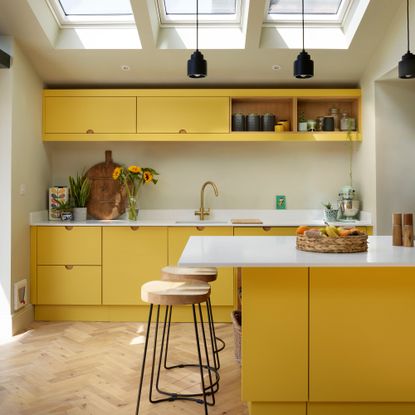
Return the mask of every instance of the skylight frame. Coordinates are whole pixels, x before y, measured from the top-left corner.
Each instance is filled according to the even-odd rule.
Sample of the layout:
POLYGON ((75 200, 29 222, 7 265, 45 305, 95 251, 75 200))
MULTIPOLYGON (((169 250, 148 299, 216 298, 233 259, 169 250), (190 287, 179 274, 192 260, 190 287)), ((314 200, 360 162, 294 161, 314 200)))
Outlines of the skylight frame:
MULTIPOLYGON (((204 25, 241 26, 243 11, 245 4, 245 0, 235 0, 236 8, 235 14, 204 14, 199 12, 198 16, 199 24, 204 25)), ((164 0, 156 0, 158 13, 161 27, 166 27, 183 26, 194 25, 195 19, 195 13, 183 14, 167 14, 165 6, 164 0)))
POLYGON ((135 27, 135 21, 133 11, 129 14, 115 14, 75 15, 67 15, 64 10, 62 5, 59 0, 45 0, 55 17, 60 27, 73 27, 96 26, 104 25, 102 26, 118 27, 122 26, 127 27, 135 27))
MULTIPOLYGON (((352 6, 352 5, 355 0, 341 0, 341 2, 337 14, 329 14, 305 13, 306 25, 313 25, 333 27, 333 26, 342 27, 352 6)), ((271 0, 269 0, 266 6, 264 18, 264 26, 283 26, 300 24, 302 20, 301 17, 301 13, 269 13, 269 4, 271 0)))

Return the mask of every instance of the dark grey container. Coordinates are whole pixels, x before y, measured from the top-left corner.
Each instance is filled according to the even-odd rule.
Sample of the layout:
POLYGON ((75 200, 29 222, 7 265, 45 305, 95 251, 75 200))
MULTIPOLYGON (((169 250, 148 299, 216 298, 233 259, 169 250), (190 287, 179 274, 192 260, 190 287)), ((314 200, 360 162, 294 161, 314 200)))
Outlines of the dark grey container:
POLYGON ((236 113, 232 115, 232 131, 245 131, 245 115, 240 113, 236 113))
POLYGON ((334 122, 334 118, 331 116, 324 116, 323 123, 323 131, 334 131, 335 127, 334 122))
POLYGON ((276 118, 274 114, 270 113, 267 113, 263 115, 262 124, 262 130, 265 131, 275 131, 276 118))
POLYGON ((260 118, 260 117, 258 114, 252 113, 246 117, 246 126, 247 131, 261 131, 260 118))

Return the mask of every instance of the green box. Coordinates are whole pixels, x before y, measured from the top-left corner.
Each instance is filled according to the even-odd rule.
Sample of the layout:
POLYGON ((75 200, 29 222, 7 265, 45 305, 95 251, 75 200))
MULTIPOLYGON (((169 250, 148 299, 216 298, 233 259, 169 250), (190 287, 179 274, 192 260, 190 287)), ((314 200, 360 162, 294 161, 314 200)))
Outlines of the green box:
POLYGON ((286 196, 284 195, 276 195, 276 209, 281 210, 286 209, 286 196))

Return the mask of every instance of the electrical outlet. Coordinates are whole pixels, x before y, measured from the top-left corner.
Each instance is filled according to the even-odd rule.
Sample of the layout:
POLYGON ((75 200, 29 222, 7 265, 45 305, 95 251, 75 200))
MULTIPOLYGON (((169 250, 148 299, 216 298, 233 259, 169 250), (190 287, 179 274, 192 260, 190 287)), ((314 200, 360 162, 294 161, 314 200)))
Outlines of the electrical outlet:
POLYGON ((276 195, 276 209, 281 210, 286 209, 286 196, 284 195, 276 195))
POLYGON ((22 279, 14 284, 14 311, 18 310, 23 307, 27 304, 27 279, 22 279))

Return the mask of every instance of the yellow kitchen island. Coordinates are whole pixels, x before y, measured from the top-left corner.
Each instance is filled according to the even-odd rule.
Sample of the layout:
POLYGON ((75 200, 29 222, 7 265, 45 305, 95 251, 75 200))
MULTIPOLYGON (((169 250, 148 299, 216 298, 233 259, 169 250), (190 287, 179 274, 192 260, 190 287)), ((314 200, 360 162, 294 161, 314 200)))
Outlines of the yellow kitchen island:
POLYGON ((250 415, 415 415, 415 248, 392 247, 391 237, 369 237, 369 252, 350 254, 325 254, 296 251, 295 237, 190 237, 179 262, 183 266, 204 266, 237 267, 242 271, 242 399, 248 402, 250 415))

